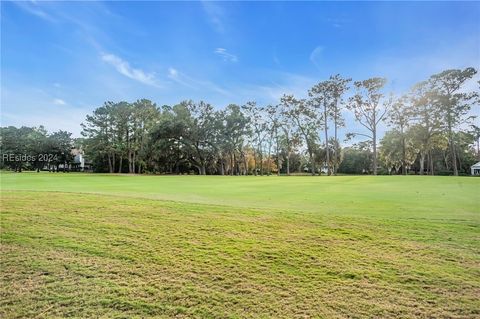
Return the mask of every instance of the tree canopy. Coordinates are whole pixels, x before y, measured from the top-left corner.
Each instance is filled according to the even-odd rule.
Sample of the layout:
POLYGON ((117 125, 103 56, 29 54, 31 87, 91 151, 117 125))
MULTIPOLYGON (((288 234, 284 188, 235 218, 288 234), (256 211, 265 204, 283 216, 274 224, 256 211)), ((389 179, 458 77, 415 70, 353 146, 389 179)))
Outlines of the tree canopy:
POLYGON ((471 90, 467 84, 477 72, 473 67, 462 70, 447 70, 434 75, 416 85, 402 96, 396 96, 386 90, 387 79, 378 77, 353 82, 353 91, 349 87, 351 79, 336 74, 306 90, 306 97, 284 94, 276 104, 260 105, 255 101, 249 101, 242 105, 230 104, 223 108, 201 101, 186 100, 172 106, 166 105, 160 106, 147 98, 134 101, 106 102, 88 115, 82 125, 82 139, 73 140, 69 132, 61 131, 49 133, 42 127, 1 127, 2 167, 20 171, 24 169, 69 168, 73 159, 72 148, 80 149, 93 164, 95 171, 115 173, 136 173, 246 175, 308 173, 312 175, 344 173, 369 174, 387 173, 456 174, 468 172, 468 166, 478 158, 479 132, 470 110, 479 106, 480 97, 477 90, 471 90), (354 144, 339 140, 337 131, 345 128, 348 137, 365 137, 365 141, 354 144), (361 130, 346 127, 344 117, 349 111, 361 130), (390 129, 379 139, 379 129, 384 123, 390 129), (19 161, 9 160, 25 154, 31 155, 19 161), (51 154, 50 158, 39 157, 40 154, 51 154))

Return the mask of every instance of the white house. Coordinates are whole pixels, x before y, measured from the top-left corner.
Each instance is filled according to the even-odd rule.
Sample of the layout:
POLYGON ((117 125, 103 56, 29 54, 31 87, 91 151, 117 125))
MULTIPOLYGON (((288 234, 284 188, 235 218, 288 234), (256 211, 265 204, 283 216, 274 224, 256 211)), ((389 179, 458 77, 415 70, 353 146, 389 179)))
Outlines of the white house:
POLYGON ((477 162, 477 163, 471 166, 471 175, 475 176, 479 176, 480 174, 480 162, 477 162))
POLYGON ((75 148, 71 150, 71 153, 74 157, 73 162, 72 169, 76 171, 87 171, 92 170, 92 163, 88 162, 88 161, 85 157, 83 150, 75 148))

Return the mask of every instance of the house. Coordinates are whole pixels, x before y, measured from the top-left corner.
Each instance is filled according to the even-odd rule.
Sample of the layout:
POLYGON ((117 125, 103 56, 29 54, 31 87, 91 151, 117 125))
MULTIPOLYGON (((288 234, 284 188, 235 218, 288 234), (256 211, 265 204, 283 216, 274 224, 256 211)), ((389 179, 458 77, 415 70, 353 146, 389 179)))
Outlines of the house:
POLYGON ((477 163, 471 166, 471 175, 474 176, 480 176, 480 162, 477 162, 477 163))
POLYGON ((73 162, 71 166, 73 171, 82 171, 80 172, 87 171, 91 171, 92 169, 92 163, 88 162, 86 158, 82 149, 77 149, 75 148, 71 150, 71 153, 74 157, 73 162))

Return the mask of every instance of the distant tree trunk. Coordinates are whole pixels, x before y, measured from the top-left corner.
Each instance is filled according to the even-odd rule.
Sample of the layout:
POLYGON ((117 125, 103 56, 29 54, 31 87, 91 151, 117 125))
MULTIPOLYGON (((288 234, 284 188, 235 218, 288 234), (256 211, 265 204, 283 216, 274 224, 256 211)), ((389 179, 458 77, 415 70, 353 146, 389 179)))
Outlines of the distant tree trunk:
POLYGON ((129 150, 127 154, 128 166, 128 173, 132 173, 132 166, 131 151, 129 150))
POLYGON ((271 175, 271 148, 272 144, 270 140, 268 148, 267 166, 267 174, 268 176, 271 175))
POLYGON ((225 175, 224 163, 224 159, 222 157, 220 160, 220 175, 223 175, 221 176, 225 175))
MULTIPOLYGON (((462 167, 462 163, 460 154, 457 154, 458 168, 461 169, 462 167)), ((458 152, 457 148, 456 151, 458 152)))
POLYGON ((110 154, 107 154, 109 169, 109 173, 113 173, 112 161, 111 158, 110 154))
POLYGON ((311 164, 311 175, 314 176, 316 175, 316 170, 315 159, 311 145, 308 148, 309 157, 311 164))
POLYGON ((263 154, 261 150, 259 148, 260 164, 260 174, 262 177, 264 173, 263 170, 263 154))
POLYGON ((377 175, 377 145, 376 132, 376 128, 375 128, 372 133, 373 133, 373 139, 372 137, 373 147, 373 174, 376 175, 377 175))
POLYGON ((122 173, 123 156, 120 156, 119 166, 118 171, 118 173, 122 173))
POLYGON ((451 130, 451 127, 449 127, 450 132, 449 133, 449 141, 450 151, 453 169, 454 176, 458 176, 457 158, 456 154, 454 141, 453 134, 451 130))
POLYGON ((324 102, 324 123, 325 137, 326 155, 327 175, 330 176, 331 174, 330 164, 330 160, 328 136, 328 130, 327 123, 328 125, 327 109, 327 105, 325 101, 324 102))
POLYGON ((239 173, 238 163, 237 161, 236 154, 237 153, 233 152, 233 159, 234 171, 234 175, 237 175, 238 177, 239 173))
POLYGON ((201 166, 195 164, 191 164, 198 170, 198 175, 201 175, 201 166))
POLYGON ((430 150, 429 155, 429 159, 430 165, 429 163, 430 169, 430 175, 434 176, 434 164, 432 150, 430 150))
POLYGON ((337 116, 335 116, 334 121, 334 131, 335 149, 335 156, 333 168, 333 174, 336 175, 337 175, 337 168, 339 155, 337 133, 338 128, 336 127, 338 126, 337 121, 337 116))
POLYGON ((279 143, 278 132, 276 134, 276 148, 277 166, 277 174, 278 176, 282 175, 280 173, 281 168, 280 155, 279 149, 280 147, 279 143))
POLYGON ((425 154, 422 150, 420 153, 420 175, 424 175, 424 166, 425 158, 425 154))
POLYGON ((134 175, 136 172, 136 154, 137 153, 133 152, 132 157, 132 171, 134 175))
POLYGON ((288 152, 286 160, 286 173, 288 177, 290 174, 290 152, 288 152))
POLYGON ((175 174, 178 175, 180 174, 179 165, 180 163, 177 161, 176 160, 175 167, 175 174))
POLYGON ((480 136, 477 140, 477 160, 480 160, 480 136))
POLYGON ((238 176, 242 175, 242 168, 241 170, 242 164, 241 160, 241 156, 240 153, 238 158, 237 156, 236 162, 237 170, 237 174, 238 176))
POLYGON ((256 151, 253 152, 254 158, 254 172, 253 172, 256 177, 257 175, 257 156, 256 151))
POLYGON ((403 175, 407 175, 406 168, 406 140, 404 132, 403 127, 401 127, 402 141, 402 173, 403 175))
POLYGON ((431 175, 431 162, 430 157, 431 159, 431 151, 429 150, 426 155, 426 163, 427 171, 427 175, 431 175))
POLYGON ((245 155, 244 151, 242 151, 242 156, 244 164, 244 175, 248 175, 248 164, 247 159, 245 155))

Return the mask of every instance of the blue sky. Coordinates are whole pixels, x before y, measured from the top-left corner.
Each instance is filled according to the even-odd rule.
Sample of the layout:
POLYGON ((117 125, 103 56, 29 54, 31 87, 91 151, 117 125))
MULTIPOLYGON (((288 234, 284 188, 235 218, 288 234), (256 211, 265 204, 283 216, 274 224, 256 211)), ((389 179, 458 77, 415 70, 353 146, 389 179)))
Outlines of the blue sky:
MULTIPOLYGON (((204 100, 218 107, 254 100, 261 104, 276 103, 283 92, 304 96, 312 85, 337 73, 359 80, 374 76, 384 76, 390 80, 386 91, 404 92, 416 82, 445 69, 480 65, 480 2, 389 2, 385 3, 367 2, 75 2, 1 2, 1 125, 44 125, 50 130, 65 129, 79 136, 80 126, 86 115, 105 101, 133 101, 140 98, 150 98, 159 105, 179 103, 182 99, 204 100)), ((346 112, 348 127, 344 132, 357 130, 350 113, 346 112)))

